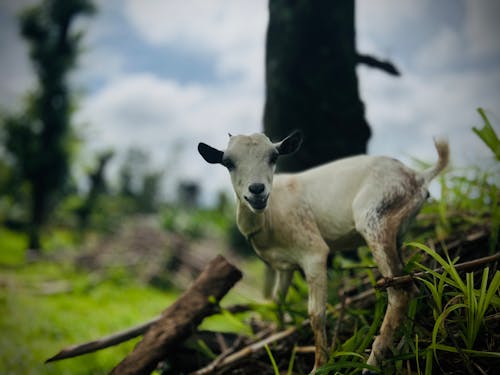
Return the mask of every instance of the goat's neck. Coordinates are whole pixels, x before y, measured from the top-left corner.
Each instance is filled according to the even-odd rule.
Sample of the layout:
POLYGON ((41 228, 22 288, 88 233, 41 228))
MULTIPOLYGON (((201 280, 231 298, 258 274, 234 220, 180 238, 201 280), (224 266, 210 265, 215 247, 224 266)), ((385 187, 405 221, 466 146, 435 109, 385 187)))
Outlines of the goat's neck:
POLYGON ((237 211, 237 224, 240 231, 243 235, 249 239, 263 230, 265 225, 266 216, 265 212, 261 213, 255 213, 250 210, 241 200, 238 200, 237 211))

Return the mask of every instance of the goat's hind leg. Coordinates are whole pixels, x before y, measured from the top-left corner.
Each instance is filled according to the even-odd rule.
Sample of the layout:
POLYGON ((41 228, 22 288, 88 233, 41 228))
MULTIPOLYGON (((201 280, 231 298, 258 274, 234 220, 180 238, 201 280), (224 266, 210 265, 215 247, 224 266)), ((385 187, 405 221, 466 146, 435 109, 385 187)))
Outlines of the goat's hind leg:
MULTIPOLYGON (((399 225, 395 223, 394 217, 385 218, 369 219, 364 221, 365 225, 359 226, 358 231, 362 234, 371 250, 378 267, 383 277, 394 277, 402 274, 403 270, 403 266, 397 246, 397 238, 399 229, 399 225)), ((405 289, 399 288, 391 287, 387 289, 388 299, 388 306, 381 326, 379 335, 375 338, 367 364, 374 366, 378 366, 389 350, 392 346, 395 333, 406 314, 410 296, 411 293, 405 289)), ((367 370, 363 373, 369 373, 367 370)))

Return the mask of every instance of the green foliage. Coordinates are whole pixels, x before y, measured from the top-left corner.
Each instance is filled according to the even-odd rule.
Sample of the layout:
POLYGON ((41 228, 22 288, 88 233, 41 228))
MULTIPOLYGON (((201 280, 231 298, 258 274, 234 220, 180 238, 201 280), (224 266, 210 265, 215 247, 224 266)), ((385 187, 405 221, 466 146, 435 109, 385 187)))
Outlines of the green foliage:
MULTIPOLYGON (((467 273, 464 281, 454 265, 458 259, 451 260, 448 256, 444 258, 427 246, 419 243, 409 243, 408 245, 420 249, 436 260, 443 269, 443 272, 437 272, 421 264, 417 265, 427 272, 429 276, 419 278, 432 295, 434 323, 431 342, 427 349, 427 354, 432 351, 436 360, 440 360, 437 351, 459 353, 467 359, 468 356, 479 356, 500 358, 500 353, 483 350, 474 350, 478 336, 482 331, 487 313, 492 310, 500 308, 500 271, 496 271, 494 275, 490 278, 488 266, 483 269, 481 281, 479 288, 475 288, 474 273, 467 273), (464 346, 459 346, 457 340, 453 337, 460 337, 464 346)), ((427 357, 426 366, 426 375, 432 372, 432 360, 427 357)))
POLYGON ((349 319, 356 319, 356 323, 351 337, 347 338, 339 346, 333 346, 330 356, 329 362, 318 370, 318 375, 324 375, 332 373, 341 374, 353 374, 358 373, 360 369, 368 369, 378 373, 378 369, 365 363, 366 359, 364 355, 365 350, 371 346, 372 340, 379 328, 385 311, 386 304, 385 299, 385 295, 381 293, 377 293, 375 306, 371 323, 368 323, 360 314, 359 310, 349 309, 347 312, 349 319))
POLYGON ((140 284, 130 279, 96 279, 95 275, 80 272, 68 264, 40 262, 19 266, 13 269, 1 262, 0 315, 0 373, 24 375, 37 374, 105 374, 135 346, 137 339, 119 346, 81 357, 44 365, 44 360, 53 355, 64 346, 104 336, 140 323, 147 319, 158 315, 176 297, 173 293, 168 294, 140 284))
POLYGON ((272 365, 273 370, 275 375, 280 375, 280 372, 275 359, 268 345, 267 344, 264 346, 270 360, 272 365))
POLYGON ((483 141, 491 150, 498 161, 500 161, 500 140, 485 113, 484 109, 478 108, 477 110, 482 118, 484 123, 481 129, 474 127, 473 126, 473 130, 483 141))
POLYGON ((0 227, 0 264, 10 266, 17 266, 23 264, 25 261, 25 251, 27 243, 27 239, 25 235, 13 231, 6 228, 0 227))
POLYGON ((153 170, 150 166, 150 157, 147 152, 139 148, 133 147, 128 150, 119 172, 119 181, 118 194, 123 197, 129 200, 135 212, 144 213, 152 213, 158 211, 160 192, 160 183, 163 176, 163 172, 159 170, 153 170))
POLYGON ((222 235, 226 236, 234 220, 233 214, 228 214, 217 209, 195 209, 191 210, 178 206, 170 206, 162 211, 162 218, 163 228, 169 231, 182 234, 194 239, 198 239, 204 236, 222 235))

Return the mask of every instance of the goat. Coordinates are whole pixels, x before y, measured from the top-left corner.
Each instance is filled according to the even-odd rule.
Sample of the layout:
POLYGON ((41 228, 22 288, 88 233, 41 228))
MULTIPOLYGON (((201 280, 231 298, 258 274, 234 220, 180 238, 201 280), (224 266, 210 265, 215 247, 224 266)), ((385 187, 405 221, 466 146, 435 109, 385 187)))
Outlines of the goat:
MULTIPOLYGON (((228 169, 237 200, 237 225, 242 234, 247 237, 257 254, 277 272, 273 294, 275 299, 280 300, 286 296, 294 271, 300 268, 304 273, 309 289, 308 312, 315 341, 315 361, 312 373, 328 361, 327 341, 325 327, 325 313, 327 297, 327 257, 330 250, 351 249, 365 243, 369 246, 383 278, 401 275, 403 271, 403 264, 398 251, 398 240, 411 220, 418 212, 428 196, 427 185, 448 165, 449 147, 447 141, 434 141, 439 159, 434 166, 423 172, 414 171, 398 161, 389 157, 360 155, 331 162, 300 173, 274 175, 276 162, 279 156, 294 153, 302 143, 302 133, 294 132, 280 142, 273 143, 263 134, 231 136, 225 152, 199 142, 198 151, 208 163, 224 165, 228 169)), ((374 340, 367 365, 378 366, 391 346, 395 331, 405 316, 412 288, 389 287, 387 291, 388 305, 378 336, 374 340)))

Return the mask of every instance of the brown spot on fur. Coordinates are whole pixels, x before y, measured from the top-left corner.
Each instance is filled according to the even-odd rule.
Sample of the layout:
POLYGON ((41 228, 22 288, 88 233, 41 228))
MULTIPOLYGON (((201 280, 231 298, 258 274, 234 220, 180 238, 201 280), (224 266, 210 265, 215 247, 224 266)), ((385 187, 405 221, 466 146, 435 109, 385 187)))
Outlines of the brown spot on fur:
POLYGON ((288 182, 287 183, 287 187, 290 191, 291 192, 296 192, 297 188, 297 182, 295 178, 290 178, 288 182))
POLYGON ((390 193, 386 195, 376 208, 375 213, 379 218, 399 211, 409 204, 407 203, 412 200, 416 194, 419 194, 423 181, 418 181, 417 177, 413 171, 408 171, 402 164, 399 170, 399 174, 401 177, 400 183, 397 189, 390 189, 390 193))

